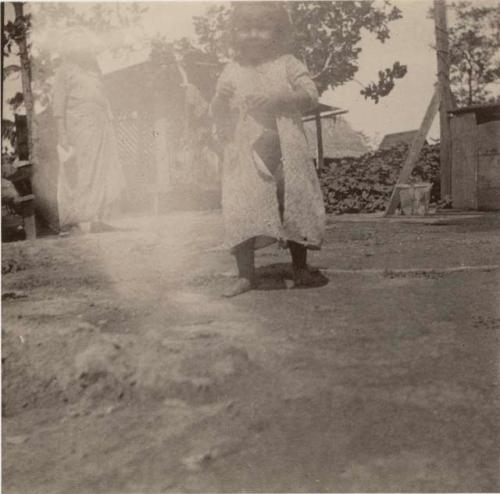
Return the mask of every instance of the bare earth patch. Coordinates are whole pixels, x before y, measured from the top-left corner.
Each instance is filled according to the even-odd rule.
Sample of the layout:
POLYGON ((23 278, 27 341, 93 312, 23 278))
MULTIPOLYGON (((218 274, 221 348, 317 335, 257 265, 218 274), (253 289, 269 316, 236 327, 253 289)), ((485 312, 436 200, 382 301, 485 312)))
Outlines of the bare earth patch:
POLYGON ((289 289, 287 253, 271 247, 257 255, 263 282, 260 289, 228 301, 220 296, 234 271, 231 257, 220 248, 223 231, 218 213, 197 213, 121 221, 121 231, 71 238, 50 239, 3 245, 3 423, 3 488, 6 493, 268 492, 437 492, 488 492, 500 490, 498 463, 500 284, 500 225, 499 216, 449 224, 332 221, 324 250, 311 256, 312 264, 323 269, 330 281, 327 286, 308 290, 289 289))

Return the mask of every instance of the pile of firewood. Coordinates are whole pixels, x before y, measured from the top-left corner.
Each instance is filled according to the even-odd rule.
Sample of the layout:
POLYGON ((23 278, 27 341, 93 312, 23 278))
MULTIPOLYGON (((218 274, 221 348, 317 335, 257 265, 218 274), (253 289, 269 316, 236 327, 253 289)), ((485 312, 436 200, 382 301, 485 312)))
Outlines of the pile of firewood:
MULTIPOLYGON (((408 145, 402 144, 387 150, 380 150, 366 154, 356 158, 350 157, 325 160, 324 166, 319 172, 327 212, 336 214, 355 213, 368 213, 385 210, 387 204, 408 152, 408 145)), ((431 197, 431 203, 439 201, 439 173, 440 162, 439 145, 424 145, 412 175, 412 182, 432 182, 431 197)))

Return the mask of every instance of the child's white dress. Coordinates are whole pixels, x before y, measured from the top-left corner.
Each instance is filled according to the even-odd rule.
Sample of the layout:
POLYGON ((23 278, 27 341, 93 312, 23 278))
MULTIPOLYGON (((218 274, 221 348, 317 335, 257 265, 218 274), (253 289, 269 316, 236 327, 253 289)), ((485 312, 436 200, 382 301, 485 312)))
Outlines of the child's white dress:
POLYGON ((228 81, 237 89, 230 103, 231 111, 225 123, 230 132, 226 145, 223 168, 223 210, 225 221, 225 244, 232 249, 250 238, 255 238, 255 248, 260 248, 279 240, 294 241, 310 248, 319 248, 323 240, 325 225, 325 211, 321 189, 307 143, 301 120, 301 115, 297 110, 278 116, 276 120, 282 154, 284 182, 284 214, 282 223, 279 211, 276 180, 252 148, 264 129, 246 110, 245 100, 248 95, 258 93, 279 94, 290 89, 301 88, 309 94, 313 104, 317 104, 318 94, 305 66, 292 55, 285 55, 257 66, 242 66, 235 62, 227 64, 218 82, 228 81))

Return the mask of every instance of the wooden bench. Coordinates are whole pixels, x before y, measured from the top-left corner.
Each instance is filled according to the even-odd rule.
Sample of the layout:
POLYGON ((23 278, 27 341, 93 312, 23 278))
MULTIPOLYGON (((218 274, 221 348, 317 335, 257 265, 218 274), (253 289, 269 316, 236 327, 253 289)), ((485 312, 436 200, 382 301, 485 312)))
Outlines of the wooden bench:
POLYGON ((33 172, 33 164, 25 160, 16 160, 12 165, 15 171, 6 178, 13 184, 20 196, 14 200, 12 207, 15 214, 19 215, 22 219, 23 226, 27 240, 32 240, 36 238, 35 203, 35 197, 32 192, 31 179, 33 172))

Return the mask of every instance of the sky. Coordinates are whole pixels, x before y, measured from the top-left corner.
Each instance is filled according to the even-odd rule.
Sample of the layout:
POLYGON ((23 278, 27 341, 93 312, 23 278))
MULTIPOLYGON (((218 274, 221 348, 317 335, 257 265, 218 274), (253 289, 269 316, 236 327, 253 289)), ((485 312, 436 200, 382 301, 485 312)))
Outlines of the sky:
MULTIPOLYGON (((434 43, 434 22, 426 17, 432 2, 426 1, 400 1, 394 3, 402 10, 403 18, 390 24, 391 38, 382 44, 371 34, 365 35, 361 44, 362 50, 359 60, 359 70, 355 79, 365 84, 377 79, 378 70, 392 66, 393 62, 398 61, 407 66, 408 72, 404 78, 396 81, 395 87, 389 95, 380 99, 378 105, 360 95, 361 86, 353 81, 326 94, 323 101, 349 110, 347 117, 353 128, 364 131, 374 141, 380 140, 385 134, 415 129, 419 127, 432 96, 437 78, 437 63, 435 51, 431 47, 434 43)), ((438 118, 428 134, 432 137, 438 137, 439 132, 438 118)))
MULTIPOLYGON (((391 37, 383 45, 369 33, 364 34, 361 44, 362 51, 358 63, 360 68, 356 76, 356 80, 323 94, 322 102, 339 107, 349 112, 344 116, 354 129, 364 132, 375 146, 385 134, 415 129, 419 127, 434 90, 437 70, 435 53, 431 46, 434 42, 434 22, 428 18, 428 11, 432 4, 431 0, 392 0, 402 10, 403 18, 390 23, 391 37), (389 95, 381 99, 378 104, 364 98, 360 93, 361 85, 377 80, 378 70, 391 66, 396 60, 408 66, 408 72, 404 78, 396 81, 396 86, 389 95)), ((172 40, 177 38, 194 36, 192 17, 203 14, 210 2, 185 2, 147 2, 148 10, 142 21, 146 32, 161 34, 172 40)), ((437 117, 428 136, 436 139, 439 134, 439 125, 437 117)), ((85 9, 89 6, 82 3, 81 8, 85 9)))
MULTIPOLYGON (((366 33, 361 43, 362 51, 359 60, 359 70, 356 76, 357 82, 353 81, 323 94, 322 102, 347 110, 346 119, 354 129, 363 131, 375 145, 388 133, 415 129, 419 127, 432 96, 437 73, 436 56, 431 46, 434 42, 434 25, 432 20, 427 18, 427 13, 433 2, 426 0, 398 0, 392 2, 402 10, 403 18, 390 24, 391 38, 382 45, 373 35, 366 33), (408 66, 408 72, 404 79, 397 81, 396 86, 391 93, 376 104, 372 100, 367 100, 360 94, 361 86, 377 80, 378 70, 391 66, 397 60, 408 66)), ((206 2, 184 2, 173 6, 166 15, 162 4, 152 4, 147 18, 148 28, 172 38, 193 34, 191 16, 202 14, 206 7, 206 2)), ((439 125, 437 117, 428 135, 436 139, 439 134, 439 125)))

